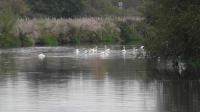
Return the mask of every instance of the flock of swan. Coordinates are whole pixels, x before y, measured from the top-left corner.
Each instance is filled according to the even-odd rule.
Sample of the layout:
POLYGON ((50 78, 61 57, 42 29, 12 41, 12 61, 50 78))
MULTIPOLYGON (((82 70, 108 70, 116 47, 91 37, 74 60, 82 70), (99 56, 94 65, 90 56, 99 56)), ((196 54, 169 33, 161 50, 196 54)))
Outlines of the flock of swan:
MULTIPOLYGON (((108 55, 111 51, 112 50, 106 47, 108 46, 104 46, 104 50, 98 50, 98 49, 97 45, 96 47, 88 49, 83 50, 83 51, 77 48, 76 48, 74 52, 77 54, 75 55, 79 55, 80 53, 87 54, 93 54, 108 55)), ((135 54, 136 54, 140 51, 142 51, 144 56, 145 54, 146 56, 146 53, 144 49, 144 46, 140 46, 138 49, 134 47, 132 51, 134 55, 135 54)), ((38 55, 38 59, 42 60, 46 58, 46 55, 42 53, 38 55)), ((126 48, 125 47, 124 45, 123 48, 121 51, 122 54, 126 54, 127 52, 126 48)))

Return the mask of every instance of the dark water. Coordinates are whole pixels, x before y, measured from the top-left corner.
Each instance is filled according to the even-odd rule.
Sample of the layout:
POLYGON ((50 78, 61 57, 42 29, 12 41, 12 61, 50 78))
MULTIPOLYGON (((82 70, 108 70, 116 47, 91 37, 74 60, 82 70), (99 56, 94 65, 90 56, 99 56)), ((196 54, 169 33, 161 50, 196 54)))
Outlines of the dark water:
POLYGON ((146 59, 140 56, 133 56, 130 49, 124 56, 119 50, 111 50, 110 55, 90 54, 79 53, 77 56, 74 52, 74 48, 62 48, 36 48, 16 49, 0 50, 0 112, 199 112, 200 108, 200 82, 198 79, 194 80, 179 79, 178 76, 169 71, 162 70, 162 66, 156 66, 158 62, 146 59), (38 60, 37 55, 42 52, 47 55, 47 58, 43 60, 38 60), (156 68, 161 68, 159 72, 156 68))

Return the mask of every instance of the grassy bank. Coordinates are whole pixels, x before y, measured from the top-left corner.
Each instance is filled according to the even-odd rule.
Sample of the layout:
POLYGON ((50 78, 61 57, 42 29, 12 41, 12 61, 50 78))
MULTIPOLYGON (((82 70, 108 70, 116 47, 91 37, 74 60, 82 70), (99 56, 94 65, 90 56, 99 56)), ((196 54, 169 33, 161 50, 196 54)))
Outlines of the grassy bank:
POLYGON ((135 25, 139 20, 140 22, 141 18, 133 17, 108 17, 102 18, 96 17, 98 18, 87 18, 65 19, 57 19, 53 18, 39 19, 21 19, 17 20, 15 25, 14 26, 12 31, 8 34, 1 35, 1 39, 0 46, 1 48, 16 47, 39 46, 53 46, 73 44, 83 44, 87 43, 98 44, 135 44, 139 42, 141 42, 141 38, 135 29, 135 25))

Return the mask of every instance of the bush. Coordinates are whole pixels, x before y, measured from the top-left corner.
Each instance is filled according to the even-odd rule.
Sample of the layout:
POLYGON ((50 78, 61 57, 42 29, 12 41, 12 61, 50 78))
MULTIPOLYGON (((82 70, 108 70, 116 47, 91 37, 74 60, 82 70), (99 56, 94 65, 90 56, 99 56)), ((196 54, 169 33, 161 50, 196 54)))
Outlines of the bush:
POLYGON ((198 69, 200 69, 200 59, 193 59, 191 63, 193 68, 198 69))
POLYGON ((21 46, 21 42, 19 38, 12 36, 14 35, 8 34, 1 34, 0 37, 0 48, 9 48, 20 47, 21 46))
POLYGON ((134 25, 132 21, 126 20, 128 21, 122 22, 119 23, 119 27, 121 31, 121 38, 123 42, 123 44, 136 44, 142 42, 142 39, 139 35, 134 28, 134 25))
POLYGON ((28 37, 24 34, 21 33, 19 36, 19 38, 21 42, 21 47, 29 47, 33 46, 33 40, 32 39, 28 37))
POLYGON ((57 46, 58 45, 58 41, 56 37, 54 35, 50 34, 43 34, 42 37, 39 37, 36 43, 37 45, 44 46, 44 45, 47 46, 57 46))
POLYGON ((86 42, 91 42, 98 43, 103 42, 102 38, 106 37, 111 34, 113 38, 113 41, 116 42, 120 43, 121 41, 119 34, 120 34, 119 29, 120 29, 117 23, 119 21, 123 23, 127 20, 138 21, 139 21, 139 19, 134 17, 101 17, 94 17, 86 18, 82 17, 84 18, 62 19, 51 18, 41 19, 27 19, 29 18, 23 19, 18 19, 14 27, 14 35, 19 36, 20 33, 26 34, 27 37, 31 37, 33 40, 38 38, 43 37, 45 31, 46 32, 53 34, 53 36, 57 37, 59 44, 60 45, 64 45, 68 43, 80 43, 88 41, 86 42))
POLYGON ((81 37, 77 36, 73 38, 75 39, 72 41, 76 44, 80 44, 81 43, 80 38, 81 37))
POLYGON ((142 38, 135 32, 130 32, 126 38, 126 39, 125 43, 128 44, 137 44, 142 42, 142 38))
POLYGON ((105 34, 107 35, 103 35, 102 39, 102 43, 105 44, 113 44, 114 42, 114 38, 112 34, 105 34))
POLYGON ((71 32, 69 36, 70 36, 71 40, 71 43, 76 44, 81 44, 84 43, 82 44, 89 43, 94 43, 92 44, 97 43, 101 42, 100 41, 100 36, 99 32, 91 31, 83 29, 81 29, 77 31, 74 33, 75 32, 71 32))

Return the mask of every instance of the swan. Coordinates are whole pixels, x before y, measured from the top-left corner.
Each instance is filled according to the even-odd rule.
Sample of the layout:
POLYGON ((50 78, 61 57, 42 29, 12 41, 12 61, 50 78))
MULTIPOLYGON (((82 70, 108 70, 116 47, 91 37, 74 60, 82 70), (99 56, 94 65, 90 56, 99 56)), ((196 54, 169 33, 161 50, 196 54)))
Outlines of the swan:
POLYGON ((101 53, 100 51, 100 55, 103 57, 104 57, 109 55, 110 49, 107 49, 107 46, 105 44, 104 49, 101 53))
POLYGON ((110 49, 106 47, 108 46, 105 45, 105 53, 109 53, 110 51, 110 49))
POLYGON ((140 49, 144 49, 144 46, 141 46, 140 49))
POLYGON ((159 56, 157 60, 159 63, 161 60, 161 58, 159 56))
POLYGON ((75 49, 76 54, 79 54, 80 50, 79 52, 79 49, 75 49))
POLYGON ((105 51, 103 51, 99 53, 101 54, 99 55, 104 55, 105 53, 105 51))
POLYGON ((109 54, 109 53, 105 51, 101 51, 103 52, 100 52, 100 57, 104 58, 110 55, 109 54))
POLYGON ((98 50, 97 45, 96 47, 89 50, 89 53, 97 53, 97 48, 98 50))
POLYGON ((84 50, 85 55, 86 54, 90 52, 88 50, 84 50))
POLYGON ((42 60, 46 57, 45 55, 41 53, 41 54, 38 55, 38 57, 41 61, 42 60))
POLYGON ((126 50, 124 45, 123 48, 122 53, 126 53, 126 50))

